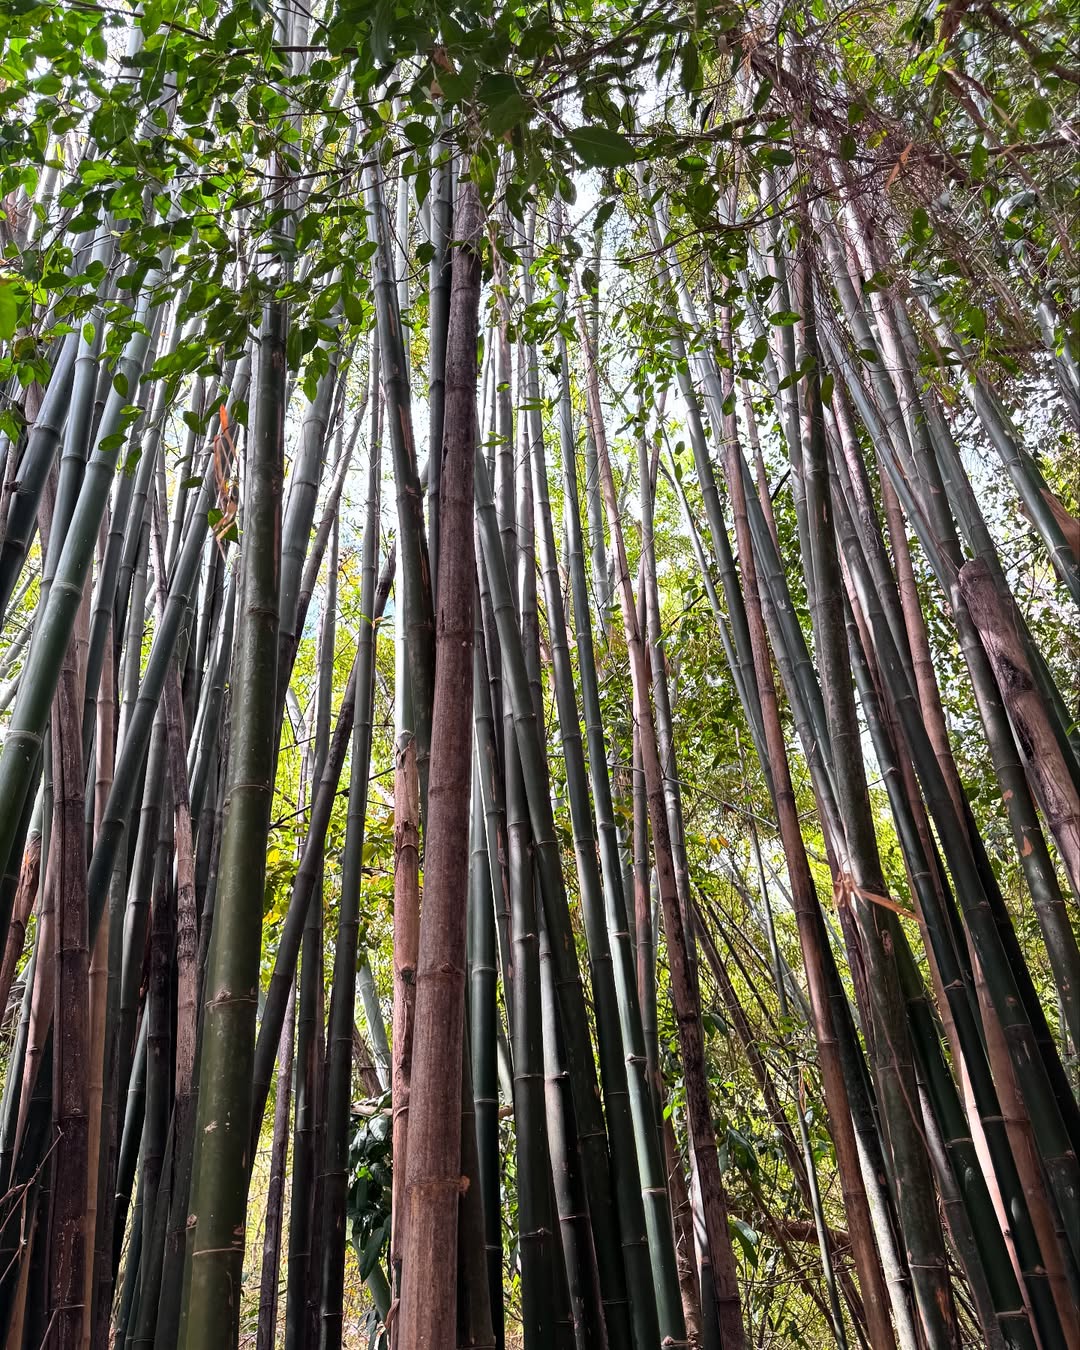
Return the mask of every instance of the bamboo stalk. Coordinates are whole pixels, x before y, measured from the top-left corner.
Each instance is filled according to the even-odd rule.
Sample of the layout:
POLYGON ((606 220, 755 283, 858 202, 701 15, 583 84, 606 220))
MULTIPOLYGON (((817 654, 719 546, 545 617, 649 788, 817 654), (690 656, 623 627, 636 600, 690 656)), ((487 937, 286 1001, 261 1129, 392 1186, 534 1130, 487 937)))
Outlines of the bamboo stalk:
POLYGON ((273 723, 277 638, 286 317, 281 301, 267 307, 261 341, 255 424, 248 455, 248 498, 245 516, 245 564, 235 688, 239 695, 233 709, 229 809, 225 824, 208 968, 191 1191, 190 1234, 179 1345, 190 1350, 224 1334, 225 1343, 235 1344, 239 1333, 239 1300, 251 1109, 252 1075, 266 837, 272 797, 273 723))
MULTIPOLYGON (((480 276, 478 238, 482 223, 480 203, 474 184, 463 183, 458 196, 455 229, 461 242, 454 255, 446 373, 446 396, 440 499, 440 542, 435 680, 431 724, 439 730, 433 740, 425 844, 426 887, 417 960, 416 1028, 411 1086, 400 1336, 404 1345, 421 1350, 449 1345, 454 1334, 456 1293, 449 1270, 436 1264, 438 1253, 455 1249, 461 1165, 460 1106, 465 970, 465 906, 468 866, 468 791, 471 763, 473 604, 473 459, 477 443, 476 370, 480 276)), ((414 708, 420 722, 420 690, 413 686, 414 708)))

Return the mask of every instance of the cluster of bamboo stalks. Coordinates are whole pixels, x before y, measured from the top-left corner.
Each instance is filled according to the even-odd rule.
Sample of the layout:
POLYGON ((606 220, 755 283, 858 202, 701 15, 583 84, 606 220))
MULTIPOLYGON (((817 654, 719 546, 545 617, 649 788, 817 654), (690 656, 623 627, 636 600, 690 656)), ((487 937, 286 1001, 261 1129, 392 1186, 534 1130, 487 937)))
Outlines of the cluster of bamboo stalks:
MULTIPOLYGON (((670 379, 623 422, 599 288, 557 201, 487 211, 454 127, 439 127, 423 202, 402 177, 393 207, 378 157, 361 164, 371 310, 362 334, 336 310, 308 380, 289 368, 289 288, 305 265, 282 246, 255 336, 220 367, 176 378, 169 363, 195 331, 168 255, 142 280, 123 352, 108 361, 107 279, 85 328, 54 339, 48 379, 23 394, 24 433, 0 449, 0 674, 0 1008, 15 999, 0 1118, 0 1333, 11 1348, 235 1345, 243 1314, 256 1304, 259 1347, 346 1345, 353 1099, 390 1092, 394 1194, 386 1250, 362 1262, 370 1299, 393 1347, 741 1347, 759 1343, 739 1247, 703 1012, 714 996, 726 1010, 791 1178, 788 1212, 765 1219, 822 1335, 843 1348, 1080 1347, 1080 1110, 1065 1058, 1080 1045, 1080 961, 1073 908, 1080 893, 1080 734, 1015 596, 959 446, 951 394, 963 393, 1025 511, 1062 604, 1080 603, 1078 532, 925 279, 897 275, 864 196, 838 173, 830 194, 810 194, 794 171, 726 195, 720 223, 748 240, 742 264, 723 276, 679 245, 660 169, 624 176, 626 227, 648 250, 635 275, 670 379), (783 1028, 778 1056, 764 1056, 688 834, 657 538, 675 502, 699 572, 771 817, 738 842, 756 879, 739 878, 783 1028), (926 619, 927 604, 947 609, 1061 1014, 1052 1028, 951 740, 926 619), (393 721, 393 988, 380 991, 364 941, 365 831, 383 713, 393 721), (299 764, 300 847, 275 945, 263 951, 267 852, 284 755, 299 764), (358 632, 337 633, 344 497, 349 481, 362 489, 358 632), (816 881, 795 786, 805 765, 832 888, 816 881), (269 1133, 259 1275, 250 1267, 251 1179, 269 1133), (614 660, 632 708, 624 729, 605 724, 603 687, 614 660), (782 538, 769 479, 783 456, 796 528, 782 538), (824 1105, 832 1154, 824 1166, 806 1106, 806 1081, 824 1105), (391 593, 396 671, 389 687, 377 663, 391 593), (949 388, 923 377, 931 347, 955 356, 949 388), (327 857, 327 834, 342 795, 348 804, 340 862, 327 857), (889 889, 884 834, 898 846, 907 886, 889 889), (298 678, 298 653, 317 626, 313 681, 298 678), (867 750, 880 771, 891 821, 873 804, 867 750), (414 440, 415 409, 427 411, 425 468, 414 440), (814 1064, 801 1064, 790 1028, 806 1028, 814 1064), (356 650, 336 709, 335 661, 356 650), (688 441, 693 470, 670 447, 674 428, 688 441)), ((1077 368, 1040 310, 1046 365, 1065 413, 1080 430, 1077 368)), ((109 221, 71 241, 74 259, 114 270, 109 221)), ((287 235, 303 211, 303 193, 278 160, 287 235)), ((304 32, 283 35, 302 74, 304 32)))

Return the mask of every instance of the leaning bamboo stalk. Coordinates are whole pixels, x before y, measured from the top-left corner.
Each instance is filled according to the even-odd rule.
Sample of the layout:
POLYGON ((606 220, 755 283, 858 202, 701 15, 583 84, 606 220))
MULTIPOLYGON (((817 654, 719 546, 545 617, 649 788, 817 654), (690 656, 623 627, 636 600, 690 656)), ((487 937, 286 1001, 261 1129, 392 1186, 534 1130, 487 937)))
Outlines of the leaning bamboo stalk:
POLYGON ((1016 630, 1014 615, 1002 604, 985 563, 972 559, 960 570, 959 585, 973 621, 977 627, 1013 723, 1028 772, 1055 840, 1075 894, 1080 898, 1080 802, 1063 755, 1052 730, 1043 701, 1038 694, 1027 657, 1016 630))
POLYGON ((126 698, 121 713, 121 726, 127 730, 117 749, 114 779, 96 837, 88 871, 88 887, 91 928, 93 932, 102 915, 129 812, 140 782, 140 768, 146 755, 161 696, 186 616, 198 569, 203 542, 205 538, 211 487, 209 465, 169 584, 168 593, 134 705, 126 698))
POLYGON ((352 1075, 352 1042, 356 987, 362 869, 372 742, 375 669, 377 564, 378 560, 381 451, 380 439, 373 435, 370 446, 364 536, 362 545, 361 626, 358 643, 352 759, 350 769, 349 802, 333 980, 327 1035, 326 1100, 321 1227, 321 1290, 319 1339, 322 1350, 334 1350, 342 1341, 349 1129, 352 1075))
POLYGON ((391 232, 384 199, 381 169, 376 162, 367 173, 365 191, 371 236, 378 248, 372 260, 381 385, 387 413, 386 426, 393 459, 398 521, 398 546, 403 595, 402 611, 408 632, 407 671, 414 716, 422 813, 425 805, 431 735, 431 713, 434 672, 434 627, 431 572, 423 518, 423 498, 413 439, 410 384, 390 244, 391 232))
MULTIPOLYGON (((82 597, 84 583, 92 562, 99 528, 107 502, 122 437, 118 433, 127 399, 114 388, 104 411, 73 514, 61 548, 47 603, 41 610, 0 756, 0 874, 8 864, 23 803, 32 786, 32 778, 51 702, 82 597)), ((126 347, 119 375, 132 385, 141 372, 150 339, 146 330, 133 336, 126 347)), ((6 921, 2 935, 6 939, 6 921)))
MULTIPOLYGON (((599 1010, 601 984, 610 982, 619 1022, 646 1227, 662 1337, 677 1345, 685 1336, 675 1257, 654 1101, 648 1077, 647 1054, 627 924, 627 917, 594 655, 592 622, 585 574, 574 439, 570 422, 569 371, 565 342, 560 339, 560 428, 565 486, 564 497, 579 668, 589 749, 589 770, 596 816, 603 887, 585 883, 594 846, 587 836, 577 843, 583 902, 588 895, 599 912, 585 916, 590 923, 590 954, 599 1010)), ((567 630, 557 566, 542 440, 533 445, 533 463, 550 642, 557 678, 570 679, 569 658, 564 635, 567 630)), ((575 821, 575 835, 592 827, 576 706, 571 708, 572 682, 560 696, 560 722, 562 726, 569 784, 572 765, 577 798, 571 805, 584 820, 575 821)))
POLYGON ((295 1001, 291 999, 282 1032, 276 1092, 271 1155, 262 1255, 256 1350, 272 1350, 276 1343, 282 1227, 287 1164, 294 1039, 295 1001))
POLYGON ((738 446, 729 446, 726 468, 742 582, 767 751, 773 774, 773 794, 791 886, 831 1127, 857 1270, 867 1315, 870 1342, 875 1349, 896 1344, 889 1318, 889 1299, 876 1246, 867 1195, 861 1178, 858 1150, 828 984, 824 928, 803 844, 769 656, 758 588, 756 561, 747 512, 747 498, 738 446))
MULTIPOLYGON (((274 1036, 280 1036, 290 990, 293 983, 309 906, 316 888, 330 819, 354 724, 356 662, 347 683, 325 766, 314 795, 308 829, 299 867, 294 878, 293 891, 279 938, 274 966, 264 1002, 254 1058, 251 1139, 252 1154, 257 1143, 270 1086, 276 1054, 274 1036)), ((393 579, 395 558, 392 551, 380 577, 374 610, 375 622, 382 616, 393 579)))
MULTIPOLYGON (((958 964, 955 946, 943 931, 945 909, 951 902, 927 832, 921 832, 910 808, 911 795, 906 784, 901 788, 897 754, 884 724, 879 690, 871 683, 865 657, 866 639, 860 631, 861 652, 853 636, 850 643, 861 700, 885 780, 919 909, 939 971, 951 1021, 959 1035, 958 1054, 963 1062, 994 1178, 1008 1208, 1007 1225, 1017 1264, 1037 1325, 1051 1342, 1061 1333, 1047 1288, 1047 1270, 1052 1254, 1047 1248, 1042 1250, 1021 1184, 1018 1165, 1021 1154, 1010 1146, 998 1096, 991 1074, 989 1059, 978 1029, 970 986, 958 964)), ((988 1269, 996 1259, 991 1228, 983 1217, 976 1227, 976 1237, 985 1250, 988 1269)), ((977 1176, 966 1160, 960 1176, 965 1189, 977 1201, 977 1176)), ((1003 1290, 1003 1307, 1011 1306, 1007 1279, 997 1278, 995 1288, 1003 1290)))
POLYGON ((37 526, 38 506, 63 433, 64 417, 68 414, 80 339, 73 333, 62 340, 19 467, 13 491, 8 501, 3 540, 0 544, 0 623, 5 618, 37 526))
POLYGON ((741 1305, 727 1218, 726 1196, 720 1170, 705 1077, 704 1039, 700 1016, 700 997, 679 902, 653 712, 648 696, 645 656, 622 533, 619 505, 605 433, 597 373, 586 326, 579 315, 589 412, 598 455, 602 490, 615 557, 616 584, 621 600, 624 630, 631 657, 635 722, 640 736, 656 868, 659 881, 672 985, 687 1094, 688 1119, 702 1198, 709 1252, 715 1274, 715 1296, 718 1321, 724 1343, 736 1348, 745 1344, 741 1305))
MULTIPOLYGON (((1080 1120, 1028 969, 980 838, 970 825, 967 805, 958 819, 945 781, 923 726, 908 722, 910 692, 890 634, 882 632, 882 644, 891 648, 896 665, 883 661, 883 669, 915 759, 928 805, 936 819, 951 821, 940 825, 946 855, 965 903, 965 916, 972 938, 990 963, 987 971, 998 1016, 1006 1026, 1028 1026, 1038 1058, 1020 1055, 1017 1043, 1010 1039, 1018 1076, 1049 1110, 1032 1107, 1032 1121, 1046 1138, 1062 1129, 1080 1139, 1080 1120), (970 878, 970 886, 959 882, 963 874, 970 878)), ((1000 695, 987 667, 987 684, 974 684, 999 775, 1004 785, 1015 772, 1018 791, 1005 792, 1013 830, 1023 830, 1023 823, 1013 815, 1030 797, 1021 769, 1015 761, 1015 749, 994 749, 1000 740, 1013 744, 1010 730, 984 712, 1000 695)), ((882 435, 878 443, 886 451, 890 474, 910 519, 919 527, 923 543, 945 589, 949 590, 949 578, 937 556, 936 539, 947 537, 947 531, 924 532, 925 522, 909 488, 909 476, 895 460, 901 444, 882 435)), ((867 425, 874 426, 878 419, 841 345, 833 342, 830 350, 867 425)), ((1068 1154, 1059 1152, 1065 1136, 1058 1133, 1057 1142, 1046 1145, 1058 1157, 1059 1179, 1072 1195, 1080 1185, 1068 1154)), ((958 617, 966 616, 966 606, 957 594, 953 608, 958 617)), ((977 656, 985 663, 985 654, 976 635, 977 656)), ((1039 828, 1033 816, 1027 827, 1039 828)), ((1020 847, 1021 859, 1030 851, 1020 847)))
POLYGON ((817 323, 808 261, 804 253, 795 259, 795 285, 801 316, 796 329, 801 346, 800 363, 809 367, 800 383, 803 467, 808 516, 814 527, 804 565, 814 575, 811 610, 832 752, 845 771, 833 777, 844 832, 834 840, 842 870, 833 874, 836 886, 848 886, 860 940, 857 950, 868 965, 863 1017, 875 1026, 870 1040, 885 1133, 895 1176, 902 1180, 896 1187, 897 1204, 923 1330, 930 1347, 957 1346, 960 1335, 946 1267, 945 1246, 936 1207, 909 1036, 894 955, 902 940, 897 918, 889 909, 861 897, 886 893, 863 764, 843 615, 843 594, 837 550, 818 375, 817 323))
POLYGON ((1049 1067, 1039 1046, 1037 1029, 1028 1016, 1030 1004, 1024 992, 1026 966, 1010 961, 1005 953, 1015 941, 1015 933, 995 922, 990 872, 979 836, 955 817, 948 789, 911 692, 899 668, 899 659, 887 630, 876 631, 881 676, 894 706, 924 791, 926 803, 939 829, 942 846, 962 905, 966 926, 981 964, 989 979, 996 1012, 1006 1035, 1017 1075, 1028 1101, 1031 1117, 1063 1215, 1078 1203, 1072 1152, 1067 1142, 1069 1131, 1049 1067))

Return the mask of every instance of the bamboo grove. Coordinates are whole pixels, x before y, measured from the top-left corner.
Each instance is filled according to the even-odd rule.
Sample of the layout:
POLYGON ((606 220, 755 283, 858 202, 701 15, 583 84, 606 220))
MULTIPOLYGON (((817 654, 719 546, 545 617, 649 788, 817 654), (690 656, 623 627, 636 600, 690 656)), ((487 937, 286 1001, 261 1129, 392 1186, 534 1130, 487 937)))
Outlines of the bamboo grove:
POLYGON ((675 4, 291 0, 11 0, 0 18, 0 1335, 9 1350, 389 1347, 393 1350, 838 1347, 842 1350, 1073 1350, 1080 1345, 1080 375, 1075 14, 1054 2, 675 4))

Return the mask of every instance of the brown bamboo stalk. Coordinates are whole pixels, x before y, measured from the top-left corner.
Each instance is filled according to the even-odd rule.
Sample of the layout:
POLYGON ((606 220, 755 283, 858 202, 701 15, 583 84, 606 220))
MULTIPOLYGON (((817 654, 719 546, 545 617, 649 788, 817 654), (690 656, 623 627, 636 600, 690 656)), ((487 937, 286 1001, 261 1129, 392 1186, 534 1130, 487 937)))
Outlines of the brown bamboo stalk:
POLYGON ((1026 773, 1057 843, 1074 893, 1080 898, 1080 800, 1048 716, 1046 706, 1036 686, 1012 612, 1005 608, 984 560, 973 559, 966 562, 959 572, 959 585, 974 624, 978 630, 1015 731, 1026 773))
MULTIPOLYGON (((89 979, 90 1026, 90 1077, 88 1098, 89 1120, 87 1182, 87 1240, 92 1247, 98 1226, 100 1160, 103 1119, 109 932, 108 923, 101 923, 98 928, 90 958, 89 979)), ((106 638, 97 702, 95 805, 95 835, 103 816, 114 770, 115 680, 114 650, 111 623, 106 638)), ((88 1257, 86 1264, 85 1302, 88 1310, 82 1341, 83 1350, 89 1350, 93 1329, 92 1304, 94 1281, 94 1261, 88 1257)))
POLYGON ((12 917, 5 946, 3 961, 0 967, 0 1013, 6 1010, 16 969, 22 954, 27 924, 37 900, 41 878, 41 861, 42 841, 40 831, 29 835, 24 850, 13 906, 12 917))
POLYGON ((671 1115, 665 1115, 662 1124, 662 1139, 665 1155, 665 1164, 675 1237, 677 1267, 688 1341, 695 1346, 701 1344, 702 1330, 701 1291, 694 1255, 693 1221, 687 1183, 677 1145, 671 1115))
POLYGON ((52 829, 55 838, 57 925, 53 1068, 54 1156, 48 1255, 49 1318, 45 1347, 63 1350, 82 1345, 88 1314, 86 1298, 90 1243, 87 1239, 86 1189, 88 1168, 90 1019, 89 1014, 89 949, 85 809, 85 779, 82 750, 85 659, 89 620, 89 587, 87 583, 60 674, 51 720, 54 801, 52 829))
POLYGON ((465 181, 459 192, 454 226, 459 242, 454 255, 446 372, 446 396, 440 484, 440 532, 436 624, 436 661, 425 848, 426 893, 421 921, 417 968, 416 1023, 410 1105, 400 1342, 408 1350, 447 1350, 456 1334, 456 1270, 446 1256, 456 1248, 461 1169, 461 1082, 463 1045, 472 731, 474 550, 473 545, 474 461, 477 439, 476 385, 481 265, 477 246, 483 216, 475 183, 465 181))

